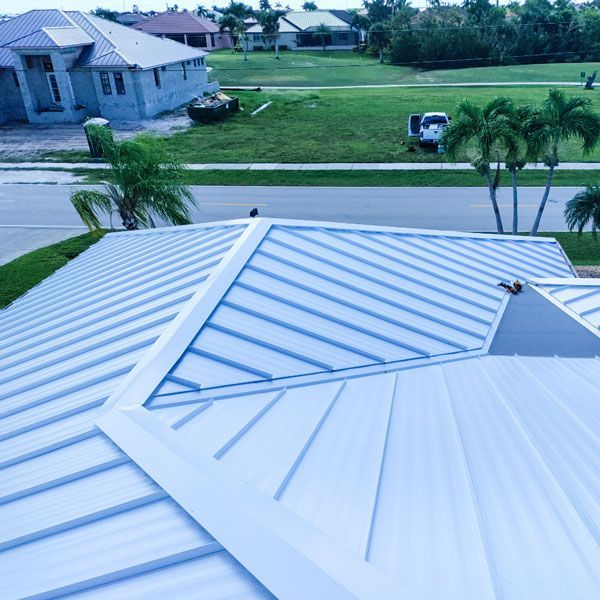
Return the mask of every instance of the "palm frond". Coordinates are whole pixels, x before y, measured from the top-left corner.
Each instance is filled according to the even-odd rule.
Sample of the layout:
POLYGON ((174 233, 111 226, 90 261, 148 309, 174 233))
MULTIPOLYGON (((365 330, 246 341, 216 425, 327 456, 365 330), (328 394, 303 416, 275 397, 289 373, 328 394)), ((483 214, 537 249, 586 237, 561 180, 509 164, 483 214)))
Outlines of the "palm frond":
POLYGON ((112 207, 111 198, 106 194, 92 190, 80 190, 71 194, 70 199, 71 203, 86 226, 92 231, 101 229, 101 223, 99 217, 99 213, 110 214, 112 207))
POLYGON ((570 200, 566 204, 564 213, 566 222, 570 231, 577 229, 578 233, 582 233, 586 226, 591 224, 594 237, 596 237, 596 231, 600 226, 600 184, 593 186, 587 186, 586 189, 579 192, 570 200))

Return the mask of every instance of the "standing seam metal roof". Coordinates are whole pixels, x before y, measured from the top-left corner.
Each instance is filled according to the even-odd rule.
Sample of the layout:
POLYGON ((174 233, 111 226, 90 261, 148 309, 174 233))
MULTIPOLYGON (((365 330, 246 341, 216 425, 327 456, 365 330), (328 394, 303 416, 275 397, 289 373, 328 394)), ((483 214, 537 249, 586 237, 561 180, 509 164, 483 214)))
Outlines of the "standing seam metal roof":
POLYGON ((554 240, 257 219, 237 222, 110 235, 0 314, 0 469, 0 521, 8 524, 0 537, 0 575, 6 597, 77 595, 118 598, 177 597, 328 598, 448 597, 452 598, 597 597, 600 587, 598 474, 600 470, 597 358, 581 359, 485 356, 508 301, 497 285, 498 279, 572 281, 572 269, 554 240), (36 564, 34 577, 22 577, 24 564, 36 564))

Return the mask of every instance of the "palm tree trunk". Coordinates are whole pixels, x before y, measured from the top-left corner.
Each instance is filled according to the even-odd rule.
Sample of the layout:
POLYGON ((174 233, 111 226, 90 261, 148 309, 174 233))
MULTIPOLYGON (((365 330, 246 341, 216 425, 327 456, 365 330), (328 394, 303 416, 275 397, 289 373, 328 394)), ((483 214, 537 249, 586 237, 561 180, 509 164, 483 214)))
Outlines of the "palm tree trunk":
POLYGON ((279 59, 279 49, 278 38, 275 38, 275 58, 278 59, 279 59))
POLYGON ((119 212, 121 218, 123 226, 128 230, 137 230, 139 227, 139 223, 136 217, 132 213, 126 212, 119 212))
POLYGON ((511 178, 513 195, 513 213, 512 232, 513 236, 518 234, 518 192, 517 169, 515 168, 510 170, 511 174, 511 178))
POLYGON ((384 60, 384 51, 382 47, 379 51, 379 60, 380 64, 383 64, 384 60))
POLYGON ((534 223, 531 230, 530 235, 533 236, 537 235, 541 220, 545 207, 547 201, 549 196, 550 190, 552 186, 553 175, 555 166, 550 166, 548 172, 546 185, 538 210, 534 223))
POLYGON ((503 234, 504 232, 503 225, 497 201, 496 190, 493 178, 490 170, 487 171, 486 177, 488 185, 490 201, 491 201, 493 208, 496 222, 497 232, 503 234))
POLYGON ((247 61, 247 47, 246 36, 244 35, 242 35, 242 44, 244 61, 247 61))

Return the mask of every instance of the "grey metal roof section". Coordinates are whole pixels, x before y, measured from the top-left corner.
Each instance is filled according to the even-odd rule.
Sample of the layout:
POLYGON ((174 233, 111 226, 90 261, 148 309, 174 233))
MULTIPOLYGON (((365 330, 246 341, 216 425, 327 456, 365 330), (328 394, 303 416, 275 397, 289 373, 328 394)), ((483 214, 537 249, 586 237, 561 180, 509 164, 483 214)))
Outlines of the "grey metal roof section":
POLYGON ((79 67, 130 67, 149 68, 193 59, 207 55, 203 51, 166 39, 161 39, 107 20, 78 11, 34 10, 0 24, 0 66, 13 66, 13 59, 9 48, 19 49, 85 46, 75 64, 79 67))
POLYGON ((577 279, 558 281, 546 283, 542 281, 538 283, 538 287, 544 290, 569 310, 577 314, 587 321, 596 328, 600 328, 600 279, 577 279))
POLYGON ((188 231, 170 230, 128 238, 116 233, 105 238, 0 313, 0 549, 0 580, 3 600, 36 596, 53 598, 76 592, 79 598, 148 599, 150 590, 165 589, 169 597, 194 597, 199 585, 208 592, 203 598, 264 598, 270 596, 203 528, 199 526, 94 425, 102 405, 230 251, 245 228, 223 226, 188 231))
POLYGON ((592 332, 531 287, 525 286, 519 294, 511 295, 501 318, 489 350, 489 354, 496 355, 541 356, 555 356, 579 358, 600 356, 600 335, 592 332))

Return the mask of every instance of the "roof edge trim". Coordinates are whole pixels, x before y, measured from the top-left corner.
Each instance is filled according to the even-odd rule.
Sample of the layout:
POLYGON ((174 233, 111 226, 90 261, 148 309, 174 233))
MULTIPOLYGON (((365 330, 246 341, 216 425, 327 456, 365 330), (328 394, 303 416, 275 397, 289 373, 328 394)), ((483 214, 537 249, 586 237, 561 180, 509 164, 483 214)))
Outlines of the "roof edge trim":
POLYGON ((441 230, 398 227, 394 226, 376 225, 293 219, 271 218, 258 217, 260 218, 250 218, 209 222, 173 227, 163 227, 126 232, 115 232, 107 235, 148 235, 168 231, 172 232, 181 229, 198 229, 210 227, 237 224, 247 224, 259 221, 265 221, 272 225, 281 225, 291 228, 318 228, 354 231, 377 232, 388 232, 398 234, 439 237, 500 240, 517 241, 523 243, 548 243, 558 245, 562 249, 554 237, 536 237, 490 233, 464 232, 452 230, 441 230))
MULTIPOLYGON (((179 442, 174 431, 141 406, 115 408, 98 419, 97 424, 113 441, 250 572, 278 598, 285 600, 302 600, 314 596, 314 590, 320 590, 320 597, 343 600, 398 597, 399 590, 397 585, 366 562, 329 538, 309 523, 290 512, 272 498, 245 484, 216 459, 198 455, 179 442), (273 564, 286 564, 286 570, 273 568, 273 564), (162 460, 155 460, 158 453, 162 460)), ((401 596, 410 599, 413 595, 406 593, 401 596)))
POLYGON ((105 409, 109 410, 114 406, 120 407, 143 404, 181 356, 222 298, 270 228, 270 222, 263 220, 255 220, 249 223, 215 269, 200 288, 181 310, 106 402, 105 409))

